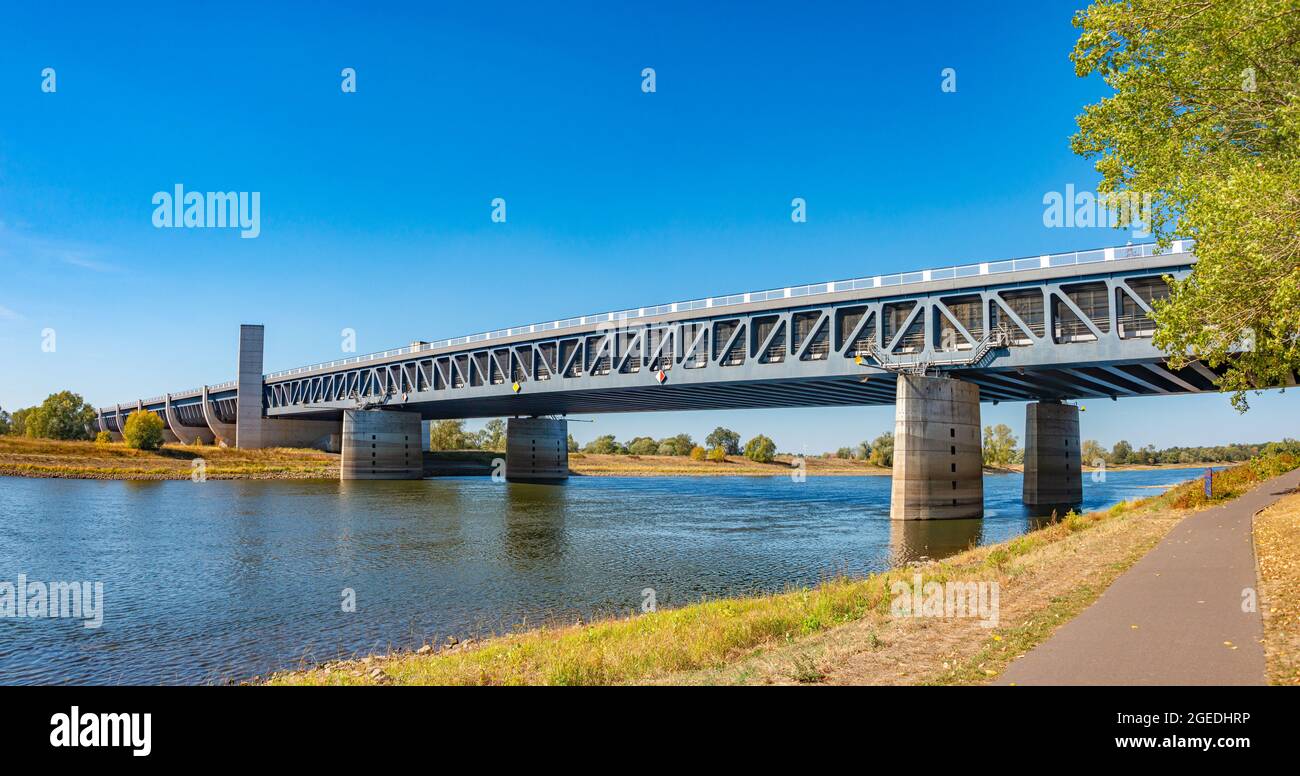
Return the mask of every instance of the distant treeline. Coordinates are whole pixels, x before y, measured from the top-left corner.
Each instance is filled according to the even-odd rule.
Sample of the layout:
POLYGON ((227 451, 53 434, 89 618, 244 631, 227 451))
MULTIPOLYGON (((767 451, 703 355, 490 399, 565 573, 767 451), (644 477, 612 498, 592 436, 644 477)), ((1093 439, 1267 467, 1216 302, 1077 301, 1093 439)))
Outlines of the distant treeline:
POLYGON ((1085 440, 1080 448, 1084 465, 1097 465, 1098 460, 1111 465, 1136 464, 1187 464, 1237 462, 1248 460, 1262 454, 1275 454, 1288 453, 1300 456, 1300 441, 1288 437, 1280 442, 1254 443, 1237 443, 1215 446, 1172 447, 1157 449, 1153 444, 1136 449, 1126 440, 1119 441, 1108 452, 1095 440, 1085 440))

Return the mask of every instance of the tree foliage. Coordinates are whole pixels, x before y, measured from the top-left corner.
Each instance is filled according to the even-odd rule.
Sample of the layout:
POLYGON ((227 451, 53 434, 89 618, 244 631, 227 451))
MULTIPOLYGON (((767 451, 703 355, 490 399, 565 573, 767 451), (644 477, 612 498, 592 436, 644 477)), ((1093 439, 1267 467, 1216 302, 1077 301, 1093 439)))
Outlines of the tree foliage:
POLYGON ((869 462, 876 466, 887 467, 892 467, 894 447, 894 436, 892 432, 885 432, 872 441, 869 462))
POLYGON ((12 433, 12 423, 10 414, 2 408, 0 408, 0 435, 7 435, 12 433))
POLYGON ((1018 440, 1013 434, 1012 429, 1004 423, 994 426, 984 426, 982 452, 984 466, 1005 466, 1015 461, 1016 457, 1018 440))
POLYGON ((137 411, 130 414, 127 418, 123 432, 124 440, 129 448, 144 450, 157 450, 162 446, 164 422, 157 414, 147 411, 137 411))
POLYGON ((772 439, 760 434, 749 440, 744 447, 744 455, 751 460, 760 463, 771 463, 775 458, 777 446, 772 439))
POLYGON ((719 426, 706 437, 705 445, 709 448, 722 448, 726 455, 739 455, 741 451, 740 443, 741 439, 738 433, 719 426))
POLYGON ((464 428, 465 420, 439 420, 430 424, 430 451, 448 451, 465 449, 467 445, 467 440, 464 428))
POLYGON ((1149 227, 1162 244, 1179 236, 1195 238, 1198 263, 1188 278, 1173 283, 1171 297, 1155 305, 1156 339, 1176 369, 1194 358, 1227 368, 1219 387, 1233 393, 1233 406, 1245 412, 1247 390, 1283 384, 1300 365, 1300 141, 1300 9, 1294 0, 1098 0, 1074 19, 1081 32, 1072 55, 1078 76, 1100 75, 1115 93, 1085 109, 1072 142, 1075 152, 1096 160, 1101 192, 1150 194, 1154 198, 1149 227))
POLYGON ((40 405, 15 412, 11 423, 15 426, 21 426, 21 433, 29 437, 65 440, 82 440, 90 438, 90 430, 97 417, 95 409, 83 400, 81 395, 65 390, 48 396, 40 405))

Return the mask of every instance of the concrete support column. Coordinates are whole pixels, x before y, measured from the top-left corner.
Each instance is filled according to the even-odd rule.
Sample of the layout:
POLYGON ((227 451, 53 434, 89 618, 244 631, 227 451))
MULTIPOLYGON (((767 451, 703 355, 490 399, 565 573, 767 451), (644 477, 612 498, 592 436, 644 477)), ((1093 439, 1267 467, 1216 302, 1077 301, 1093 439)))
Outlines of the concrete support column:
POLYGON ((569 476, 567 434, 567 421, 562 419, 540 418, 510 418, 507 424, 506 480, 521 482, 549 482, 566 480, 569 476))
POLYGON ((342 459, 339 477, 343 480, 404 479, 421 479, 423 471, 423 458, 420 442, 420 413, 377 410, 344 410, 342 426, 342 459))
POLYGON ((208 387, 204 386, 202 390, 202 406, 203 416, 214 438, 214 442, 223 447, 235 447, 236 435, 235 425, 222 422, 217 415, 210 399, 208 387))
POLYGON ((1073 405, 1042 402, 1026 404, 1026 418, 1023 499, 1026 506, 1042 511, 1054 509, 1063 512, 1082 504, 1082 479, 1078 406, 1073 405))
POLYGON ((206 444, 212 444, 211 432, 206 428, 188 427, 181 422, 178 414, 171 402, 170 394, 165 395, 164 416, 170 429, 176 437, 180 444, 191 445, 197 440, 206 444))
POLYGON ((235 428, 235 446, 246 449, 259 449, 266 446, 262 438, 263 412, 263 371, 264 326, 244 324, 240 328, 238 356, 237 383, 238 398, 235 428))
POLYGON ((952 379, 902 374, 897 379, 891 506, 891 518, 895 520, 923 520, 983 517, 983 474, 978 386, 952 379))

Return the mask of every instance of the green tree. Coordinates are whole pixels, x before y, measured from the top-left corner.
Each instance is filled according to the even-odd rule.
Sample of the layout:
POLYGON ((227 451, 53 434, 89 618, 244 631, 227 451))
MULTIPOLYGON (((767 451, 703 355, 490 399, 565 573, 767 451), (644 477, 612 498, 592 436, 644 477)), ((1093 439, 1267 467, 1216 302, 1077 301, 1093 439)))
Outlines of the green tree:
POLYGON ((629 453, 635 455, 655 455, 658 451, 659 443, 651 437, 635 437, 627 446, 629 453))
POLYGON ((583 448, 583 452, 589 454, 614 454, 619 452, 619 446, 615 439, 614 435, 603 435, 597 437, 583 448))
POLYGON ((12 424, 11 417, 9 413, 0 408, 0 435, 7 435, 12 433, 12 424))
POLYGON ((1109 461, 1114 464, 1120 465, 1128 463, 1133 452, 1133 447, 1125 440, 1120 440, 1113 446, 1109 461))
POLYGON ((27 436, 65 440, 90 439, 89 429, 96 420, 96 411, 78 394, 66 390, 49 395, 39 407, 31 408, 25 419, 24 432, 27 436))
POLYGON ((572 453, 579 452, 579 448, 578 444, 572 435, 573 434, 567 434, 567 448, 568 452, 572 453))
POLYGON ((773 440, 761 434, 756 436, 747 442, 744 449, 744 455, 751 460, 761 463, 771 463, 775 458, 776 446, 773 440))
POLYGON ((664 440, 661 440, 661 444, 666 443, 671 444, 674 450, 673 455, 684 456, 688 456, 695 445, 691 435, 682 433, 664 440))
POLYGON ((503 419, 497 418, 488 421, 480 433, 481 449, 491 451, 504 451, 506 447, 506 423, 503 419))
POLYGON ((1219 387, 1233 393, 1232 403, 1239 411, 1247 410, 1246 390, 1285 384, 1300 366, 1300 182, 1300 14, 1294 0, 1097 0, 1074 18, 1081 32, 1072 55, 1078 76, 1100 75, 1115 93, 1086 108, 1072 142, 1075 152, 1096 160, 1101 193, 1151 194, 1151 230, 1164 243, 1176 236, 1195 237, 1197 262, 1189 277, 1173 283, 1171 297, 1153 306, 1158 327, 1154 339, 1176 369, 1195 359, 1227 368, 1219 387))
POLYGON ((1013 434, 1011 428, 1005 424, 999 424, 995 426, 985 426, 983 436, 983 461, 986 466, 1005 466, 1015 461, 1018 440, 1013 434))
POLYGON ((739 434, 723 427, 717 427, 706 438, 705 443, 708 448, 722 448, 726 455, 739 455, 741 451, 740 444, 741 439, 739 434))
POLYGON ((128 416, 124 427, 123 436, 128 447, 143 450, 157 450, 162 446, 164 422, 157 414, 147 411, 135 411, 128 416))
POLYGON ((841 459, 850 459, 854 457, 854 450, 849 447, 841 447, 835 452, 835 457, 841 459))
POLYGON ((448 451, 465 449, 467 445, 467 438, 464 430, 465 420, 439 420, 430 424, 430 451, 448 451))
POLYGON ((18 436, 26 436, 26 431, 27 419, 35 408, 21 408, 13 412, 10 418, 10 434, 18 436))
POLYGON ((871 450, 869 462, 877 466, 886 467, 892 467, 894 447, 894 437, 892 432, 886 432, 874 439, 871 445, 871 450))
POLYGON ((1097 461, 1105 461, 1107 454, 1097 441, 1089 439, 1083 442, 1081 448, 1081 453, 1082 465, 1087 466, 1095 466, 1097 461))

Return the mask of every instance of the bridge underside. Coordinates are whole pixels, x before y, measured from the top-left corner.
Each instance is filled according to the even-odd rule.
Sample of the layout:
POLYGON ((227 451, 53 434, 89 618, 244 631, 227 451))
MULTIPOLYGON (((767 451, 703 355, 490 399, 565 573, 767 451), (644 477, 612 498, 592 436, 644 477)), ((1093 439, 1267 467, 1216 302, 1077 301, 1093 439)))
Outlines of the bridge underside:
MULTIPOLYGON (((422 391, 384 405, 386 409, 417 412, 427 419, 594 414, 627 412, 888 405, 895 404, 896 373, 865 367, 859 376, 839 376, 798 379, 650 385, 632 387, 512 394, 449 400, 443 391, 427 397, 422 391)), ((1086 365, 1068 367, 991 370, 955 370, 948 373, 953 378, 978 385, 982 401, 1033 401, 1168 395, 1218 391, 1213 382, 1218 373, 1199 363, 1174 371, 1163 361, 1102 366, 1086 365)), ((344 410, 356 408, 351 400, 268 410, 269 417, 340 419, 344 410)))

